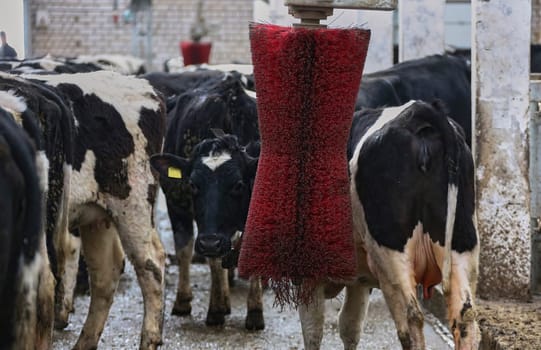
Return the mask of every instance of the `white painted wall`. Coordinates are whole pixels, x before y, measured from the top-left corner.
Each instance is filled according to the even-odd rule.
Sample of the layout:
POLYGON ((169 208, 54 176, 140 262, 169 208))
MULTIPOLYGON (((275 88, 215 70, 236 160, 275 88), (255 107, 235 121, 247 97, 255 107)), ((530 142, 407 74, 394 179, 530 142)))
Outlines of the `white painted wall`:
POLYGON ((393 65, 393 11, 357 11, 357 24, 366 24, 367 28, 371 29, 371 38, 365 65, 363 73, 369 73, 389 68, 393 65))
POLYGON ((8 44, 15 48, 19 58, 23 58, 25 53, 24 50, 24 31, 23 0, 1 0, 0 5, 0 31, 6 31, 7 39, 8 44))
POLYGON ((269 23, 270 21, 270 9, 271 11, 270 5, 264 1, 260 0, 254 0, 254 9, 253 20, 258 23, 269 23))
POLYGON ((443 21, 445 10, 445 0, 399 0, 399 61, 403 61, 420 58, 434 54, 442 54, 445 50, 445 22, 443 21))
MULTIPOLYGON (((393 53, 393 11, 387 11, 350 10, 340 9, 334 9, 333 14, 323 23, 333 28, 346 28, 354 26, 362 26, 371 29, 372 33, 364 70, 364 74, 387 68, 393 65, 392 57, 393 53)), ((299 21, 288 14, 288 10, 283 0, 270 0, 268 7, 268 17, 263 22, 286 26, 299 21)), ((254 16, 255 21, 261 21, 258 17, 254 16)), ((257 14, 262 17, 262 11, 257 14)))

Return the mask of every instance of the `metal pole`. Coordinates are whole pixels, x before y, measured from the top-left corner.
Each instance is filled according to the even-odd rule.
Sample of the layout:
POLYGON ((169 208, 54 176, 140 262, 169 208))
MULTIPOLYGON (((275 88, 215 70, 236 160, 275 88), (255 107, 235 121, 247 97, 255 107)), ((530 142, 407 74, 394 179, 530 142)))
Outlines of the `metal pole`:
POLYGON ((32 50, 32 34, 31 36, 32 30, 30 10, 30 3, 29 5, 30 0, 24 0, 23 5, 24 28, 24 57, 31 57, 33 55, 32 50))
POLYGON ((541 76, 532 74, 530 85, 530 143, 530 167, 529 171, 531 194, 531 203, 530 218, 532 247, 531 268, 531 280, 532 292, 536 294, 541 294, 541 141, 541 113, 539 108, 541 101, 541 76))
POLYGON ((472 108, 474 124, 474 153, 476 164, 476 206, 480 239, 480 268, 478 288, 480 296, 487 298, 503 298, 530 299, 531 259, 529 158, 528 134, 529 130, 529 67, 531 0, 473 0, 472 5, 472 108))

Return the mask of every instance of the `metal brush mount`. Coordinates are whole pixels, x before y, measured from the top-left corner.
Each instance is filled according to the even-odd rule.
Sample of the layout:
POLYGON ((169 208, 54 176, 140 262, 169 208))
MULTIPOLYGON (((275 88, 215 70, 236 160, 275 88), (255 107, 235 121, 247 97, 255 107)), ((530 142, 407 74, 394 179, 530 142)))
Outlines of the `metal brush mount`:
POLYGON ((302 21, 293 25, 308 28, 317 28, 326 27, 326 25, 319 24, 321 20, 325 20, 327 17, 332 15, 334 8, 347 9, 385 10, 389 11, 397 8, 397 0, 285 0, 285 4, 289 9, 289 14, 296 18, 298 18, 302 21))

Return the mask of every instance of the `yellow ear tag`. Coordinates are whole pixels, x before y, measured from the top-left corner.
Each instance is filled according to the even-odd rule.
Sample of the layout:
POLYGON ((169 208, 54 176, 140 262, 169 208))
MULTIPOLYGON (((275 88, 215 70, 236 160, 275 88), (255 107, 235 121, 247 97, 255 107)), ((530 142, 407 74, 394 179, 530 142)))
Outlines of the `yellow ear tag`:
POLYGON ((182 178, 182 174, 180 169, 178 168, 172 167, 168 167, 168 177, 171 178, 181 179, 182 178))

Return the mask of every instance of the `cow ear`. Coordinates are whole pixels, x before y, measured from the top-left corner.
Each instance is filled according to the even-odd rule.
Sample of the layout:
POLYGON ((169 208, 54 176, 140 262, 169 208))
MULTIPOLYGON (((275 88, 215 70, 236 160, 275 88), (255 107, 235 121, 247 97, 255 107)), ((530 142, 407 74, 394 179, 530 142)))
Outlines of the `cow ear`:
POLYGON ((222 130, 224 129, 216 128, 212 128, 210 129, 213 134, 216 138, 220 138, 225 136, 227 134, 222 130))
POLYGON ((188 160, 184 158, 171 154, 166 153, 158 154, 151 156, 150 161, 151 165, 161 176, 173 179, 183 179, 188 178, 190 171, 190 165, 188 160))
POLYGON ((245 156, 247 169, 247 176, 250 180, 250 183, 253 183, 257 171, 258 163, 258 159, 260 158, 254 158, 245 153, 244 152, 245 156))
POLYGON ((449 110, 448 107, 444 101, 440 99, 435 99, 431 104, 437 111, 441 112, 446 116, 450 115, 449 114, 449 110))

